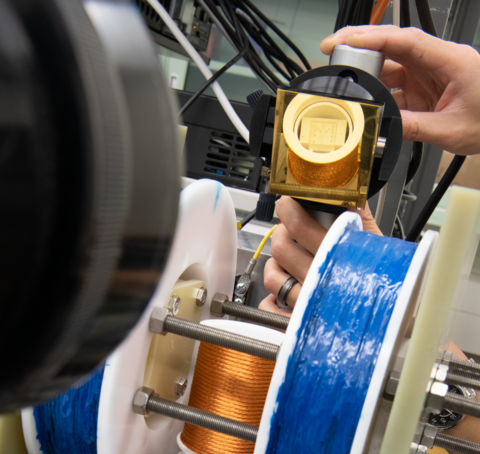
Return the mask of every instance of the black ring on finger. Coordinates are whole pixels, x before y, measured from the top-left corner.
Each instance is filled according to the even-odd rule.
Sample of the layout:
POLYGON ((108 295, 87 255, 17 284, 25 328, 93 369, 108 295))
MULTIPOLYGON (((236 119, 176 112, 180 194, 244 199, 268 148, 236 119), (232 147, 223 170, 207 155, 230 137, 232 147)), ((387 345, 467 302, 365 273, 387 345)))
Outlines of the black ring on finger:
POLYGON ((277 306, 282 309, 286 309, 287 308, 291 309, 291 307, 286 303, 287 297, 292 288, 298 283, 297 279, 293 277, 289 277, 284 283, 281 287, 278 293, 277 298, 277 306))

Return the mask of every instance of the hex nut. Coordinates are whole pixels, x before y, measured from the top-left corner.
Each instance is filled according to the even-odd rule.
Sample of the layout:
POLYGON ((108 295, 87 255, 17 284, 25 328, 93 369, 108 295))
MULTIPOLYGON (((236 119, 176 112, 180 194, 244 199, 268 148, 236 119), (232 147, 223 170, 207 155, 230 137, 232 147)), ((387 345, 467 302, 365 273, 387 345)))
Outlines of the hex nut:
POLYGON ((422 454, 427 453, 428 448, 426 446, 415 444, 417 443, 412 443, 411 446, 410 450, 410 454, 422 454))
POLYGON ((155 307, 152 312, 149 322, 149 330, 153 333, 165 335, 167 333, 164 329, 164 324, 168 316, 170 316, 170 313, 168 309, 161 307, 155 307))
POLYGON ((223 311, 223 304, 228 301, 228 296, 224 294, 220 293, 216 293, 213 298, 210 306, 210 310, 211 314, 219 317, 223 317, 224 316, 223 311))
POLYGON ((171 295, 171 296, 168 303, 168 309, 173 315, 177 315, 179 311, 181 303, 181 298, 176 295, 171 295))
POLYGON ((395 371, 392 371, 386 385, 385 390, 385 394, 389 396, 395 396, 396 391, 398 387, 400 377, 400 373, 395 371))
POLYGON ((196 306, 201 307, 205 305, 207 298, 207 289, 204 287, 202 287, 198 289, 195 289, 194 294, 195 299, 196 303, 196 306))
POLYGON ((444 355, 442 363, 443 364, 447 366, 448 366, 450 362, 453 358, 453 353, 451 352, 446 351, 445 353, 444 351, 444 355))
POLYGON ((132 403, 132 407, 134 412, 140 415, 146 416, 150 413, 147 409, 147 405, 150 398, 154 393, 153 389, 146 387, 140 387, 136 392, 132 403))
POLYGON ((183 396, 185 393, 188 385, 188 381, 186 378, 182 377, 183 378, 178 379, 176 383, 176 394, 179 396, 183 396))
POLYGON ((449 387, 446 383, 434 382, 431 387, 430 391, 428 394, 425 407, 430 413, 439 414, 444 406, 445 396, 447 395, 449 387))
POLYGON ((433 448, 436 436, 437 436, 438 430, 434 426, 426 424, 420 441, 421 445, 425 446, 429 449, 433 448))
POLYGON ((435 375, 435 380, 438 382, 445 382, 449 368, 448 366, 444 364, 440 364, 435 375))

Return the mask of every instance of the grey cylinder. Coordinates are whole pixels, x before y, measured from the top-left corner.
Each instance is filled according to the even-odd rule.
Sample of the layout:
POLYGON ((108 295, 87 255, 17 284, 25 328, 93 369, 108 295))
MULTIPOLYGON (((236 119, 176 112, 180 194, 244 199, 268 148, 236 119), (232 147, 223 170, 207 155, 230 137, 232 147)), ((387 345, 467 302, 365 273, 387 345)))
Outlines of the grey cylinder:
POLYGON ((339 44, 335 48, 330 60, 330 65, 340 65, 351 66, 367 72, 378 78, 379 78, 383 68, 385 57, 382 53, 374 51, 363 49, 354 48, 343 44, 339 44))
POLYGON ((158 394, 153 394, 149 399, 147 406, 147 410, 192 424, 254 443, 256 440, 258 428, 245 423, 220 416, 191 407, 176 403, 162 398, 158 394))
POLYGON ((440 433, 439 433, 435 440, 434 445, 455 453, 462 454, 480 454, 480 445, 475 443, 453 437, 440 433))

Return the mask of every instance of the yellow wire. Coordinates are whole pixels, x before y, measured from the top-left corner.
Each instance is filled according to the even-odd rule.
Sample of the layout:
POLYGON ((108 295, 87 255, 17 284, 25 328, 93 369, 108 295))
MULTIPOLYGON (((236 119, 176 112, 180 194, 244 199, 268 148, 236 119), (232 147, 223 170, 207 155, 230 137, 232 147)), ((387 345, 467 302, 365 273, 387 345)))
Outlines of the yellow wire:
POLYGON ((276 225, 272 227, 262 240, 255 253, 253 257, 254 260, 256 260, 260 254, 265 244, 268 239, 272 235, 273 231, 277 225, 276 225))

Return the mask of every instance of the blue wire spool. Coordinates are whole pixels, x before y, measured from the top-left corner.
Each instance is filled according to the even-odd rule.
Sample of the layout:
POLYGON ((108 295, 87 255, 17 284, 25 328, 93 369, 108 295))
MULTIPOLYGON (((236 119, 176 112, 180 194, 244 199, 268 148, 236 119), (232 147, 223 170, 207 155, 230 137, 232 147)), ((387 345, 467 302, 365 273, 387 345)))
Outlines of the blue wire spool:
POLYGON ((46 454, 62 454, 66 453, 87 454, 97 454, 97 425, 100 395, 104 371, 103 365, 84 383, 78 387, 74 387, 56 398, 40 406, 35 407, 33 411, 37 432, 37 438, 40 444, 41 451, 46 454))
POLYGON ((418 248, 416 244, 363 232, 359 216, 348 212, 340 217, 329 232, 313 263, 303 287, 286 334, 286 339, 279 354, 257 439, 255 454, 312 453, 332 453, 343 454, 362 452, 378 398, 391 356, 403 335, 404 323, 414 306, 413 289, 418 286, 418 277, 429 253, 432 242, 418 248), (411 265, 415 255, 417 260, 411 265))

